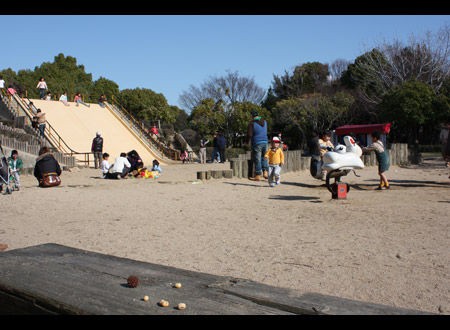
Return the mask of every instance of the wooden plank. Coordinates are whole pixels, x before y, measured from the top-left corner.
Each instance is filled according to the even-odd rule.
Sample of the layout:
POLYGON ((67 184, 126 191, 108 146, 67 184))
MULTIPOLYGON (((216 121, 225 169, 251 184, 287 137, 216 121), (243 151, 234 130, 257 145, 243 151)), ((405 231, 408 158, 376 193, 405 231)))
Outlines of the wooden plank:
POLYGON ((297 291, 274 287, 243 279, 214 275, 128 259, 73 248, 56 244, 46 244, 25 248, 0 253, 0 314, 37 314, 41 313, 56 314, 138 314, 164 315, 209 314, 215 315, 234 314, 254 315, 259 314, 425 314, 419 311, 402 309, 314 294, 303 294, 297 291), (131 275, 137 276, 141 283, 135 288, 128 287, 127 278, 131 275), (165 309, 156 304, 162 299, 168 300, 171 306, 165 309), (173 307, 183 301, 188 307, 184 310, 178 310, 173 307), (182 283, 182 288, 176 290, 172 285, 177 282, 182 283), (146 303, 142 298, 147 294, 150 299, 146 303))

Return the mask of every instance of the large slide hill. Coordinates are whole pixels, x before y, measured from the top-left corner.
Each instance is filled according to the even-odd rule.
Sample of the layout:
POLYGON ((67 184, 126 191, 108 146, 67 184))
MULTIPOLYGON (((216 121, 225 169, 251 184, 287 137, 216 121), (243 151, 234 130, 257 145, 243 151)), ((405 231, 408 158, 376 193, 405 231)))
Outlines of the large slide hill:
MULTIPOLYGON (((91 103, 89 108, 83 105, 76 106, 75 102, 69 102, 70 106, 65 106, 61 101, 48 101, 36 99, 31 99, 36 108, 40 108, 46 115, 46 120, 50 123, 60 136, 72 150, 82 153, 87 152, 91 152, 91 147, 92 141, 99 130, 104 140, 103 151, 110 154, 109 162, 112 164, 121 152, 128 152, 134 149, 138 152, 146 166, 150 167, 153 160, 157 159, 162 165, 166 165, 166 162, 158 156, 123 122, 108 108, 103 108, 96 104, 91 103)), ((74 155, 78 160, 82 161, 85 157, 74 155)), ((90 165, 93 166, 93 160, 90 165)))

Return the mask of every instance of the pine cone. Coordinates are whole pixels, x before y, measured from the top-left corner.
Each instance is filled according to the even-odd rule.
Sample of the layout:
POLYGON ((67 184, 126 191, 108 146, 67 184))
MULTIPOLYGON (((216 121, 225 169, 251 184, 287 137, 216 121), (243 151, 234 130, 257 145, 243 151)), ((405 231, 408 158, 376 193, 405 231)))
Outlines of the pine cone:
POLYGON ((128 286, 132 288, 136 288, 138 286, 139 282, 139 280, 137 276, 132 275, 128 277, 127 282, 128 286))

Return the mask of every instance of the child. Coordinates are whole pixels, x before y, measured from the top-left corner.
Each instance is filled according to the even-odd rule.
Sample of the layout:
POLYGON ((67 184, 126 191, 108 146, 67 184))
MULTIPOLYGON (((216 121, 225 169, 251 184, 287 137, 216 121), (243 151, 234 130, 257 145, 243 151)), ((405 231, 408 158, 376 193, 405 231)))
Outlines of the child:
MULTIPOLYGON (((318 140, 320 152, 321 166, 323 165, 323 158, 324 154, 328 151, 332 151, 334 149, 334 145, 331 141, 331 133, 329 132, 323 132, 318 140)), ((321 179, 324 180, 326 179, 327 172, 326 170, 322 170, 322 175, 321 179)))
POLYGON ((380 177, 380 182, 379 187, 375 190, 381 190, 390 189, 389 183, 385 174, 386 171, 388 171, 390 165, 389 156, 383 144, 380 140, 380 133, 376 131, 371 134, 373 142, 370 146, 363 148, 363 152, 368 152, 375 151, 376 157, 378 164, 378 173, 380 177))
POLYGON ((184 149, 180 155, 180 160, 182 160, 183 165, 185 162, 189 162, 189 156, 187 151, 185 148, 185 151, 184 149))
POLYGON ((16 190, 20 190, 20 171, 23 167, 23 161, 18 156, 18 151, 16 150, 12 150, 11 153, 11 157, 8 158, 8 160, 11 176, 10 180, 14 179, 15 183, 15 188, 16 190))
POLYGON ((153 164, 151 171, 158 171, 161 175, 162 171, 162 167, 161 169, 160 164, 158 161, 159 160, 154 159, 156 160, 153 160, 152 164, 153 164))
POLYGON ((81 104, 85 105, 86 107, 90 107, 90 104, 85 103, 82 99, 81 92, 80 94, 79 92, 75 94, 74 98, 74 102, 75 102, 77 107, 78 107, 80 103, 81 104))
POLYGON ((66 106, 70 106, 69 102, 68 104, 67 96, 67 92, 65 92, 60 96, 59 101, 60 101, 66 106))
POLYGON ((105 178, 106 178, 106 174, 108 173, 111 166, 108 161, 110 155, 109 154, 105 152, 102 156, 102 161, 100 167, 100 168, 102 172, 102 177, 105 178))
POLYGON ((269 169, 268 180, 270 187, 274 187, 275 184, 278 185, 280 184, 280 177, 281 167, 284 163, 284 154, 280 146, 280 139, 277 137, 273 137, 271 147, 264 156, 264 158, 268 159, 269 169))

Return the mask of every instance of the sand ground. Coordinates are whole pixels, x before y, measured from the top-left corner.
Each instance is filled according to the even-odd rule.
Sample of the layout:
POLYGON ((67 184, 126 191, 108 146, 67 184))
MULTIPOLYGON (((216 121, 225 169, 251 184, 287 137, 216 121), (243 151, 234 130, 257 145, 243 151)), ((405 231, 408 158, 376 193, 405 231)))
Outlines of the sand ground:
POLYGON ((377 167, 369 167, 342 178, 352 186, 346 200, 334 200, 322 182, 312 178, 307 171, 282 174, 282 184, 271 189, 266 182, 255 182, 244 179, 212 179, 204 182, 196 180, 196 172, 205 169, 229 168, 229 164, 190 164, 165 166, 163 175, 157 179, 103 180, 96 169, 75 169, 63 172, 61 187, 46 189, 37 188, 34 176, 22 175, 22 189, 9 195, 1 195, 0 242, 8 244, 9 250, 47 243, 56 243, 82 249, 191 270, 248 279, 271 285, 295 289, 301 292, 312 292, 434 313, 450 314, 450 187, 449 170, 441 159, 431 159, 420 165, 404 167, 392 166, 387 174, 392 188, 387 191, 375 191, 378 182, 377 167))

